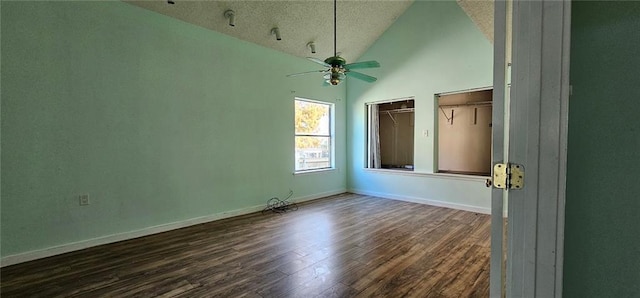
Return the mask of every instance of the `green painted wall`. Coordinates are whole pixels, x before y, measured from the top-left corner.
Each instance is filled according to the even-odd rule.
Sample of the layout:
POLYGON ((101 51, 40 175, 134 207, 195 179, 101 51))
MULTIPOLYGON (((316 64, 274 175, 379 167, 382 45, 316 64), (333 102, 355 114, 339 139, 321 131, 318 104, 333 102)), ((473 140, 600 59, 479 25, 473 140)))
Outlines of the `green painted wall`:
POLYGON ((640 297, 640 78, 640 60, 638 56, 640 45, 640 1, 607 2, 573 1, 572 6, 572 22, 570 78, 574 93, 570 99, 567 180, 564 276, 564 297, 640 297))
POLYGON ((434 106, 434 95, 438 93, 492 86, 493 46, 454 1, 416 1, 370 48, 359 60, 378 60, 382 66, 378 69, 362 71, 379 78, 373 85, 349 78, 347 91, 348 187, 356 191, 418 201, 425 200, 440 201, 483 210, 487 213, 490 209, 490 189, 485 187, 483 178, 469 179, 427 174, 434 172, 435 150, 434 133, 436 117, 434 106), (428 175, 407 175, 387 174, 365 170, 366 126, 365 103, 404 97, 415 96, 414 158, 415 172, 428 175), (427 137, 423 136, 423 131, 429 132, 427 137))
POLYGON ((298 199, 346 189, 345 152, 345 87, 323 88, 318 77, 285 78, 285 74, 313 69, 314 63, 219 34, 121 2, 3 2, 1 13, 2 94, 1 213, 2 257, 229 211, 264 205, 268 198, 286 195, 290 188, 298 199), (337 171, 293 176, 293 99, 294 95, 336 103, 337 171), (89 192, 91 205, 79 207, 77 195, 89 192))

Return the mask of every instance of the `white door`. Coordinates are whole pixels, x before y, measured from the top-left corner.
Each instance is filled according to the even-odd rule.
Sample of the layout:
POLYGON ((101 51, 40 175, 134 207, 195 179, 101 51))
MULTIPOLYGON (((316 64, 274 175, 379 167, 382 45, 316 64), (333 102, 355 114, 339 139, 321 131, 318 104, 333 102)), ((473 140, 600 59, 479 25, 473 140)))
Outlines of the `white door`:
POLYGON ((496 0, 494 19, 494 87, 493 130, 493 163, 516 164, 524 167, 524 188, 517 190, 492 189, 491 292, 491 297, 562 297, 562 279, 566 146, 569 87, 569 68, 570 1, 541 0, 537 1, 516 1, 512 3, 496 0), (508 15, 512 15, 512 39, 508 38, 508 15), (506 199, 508 212, 506 224, 503 216, 506 199))

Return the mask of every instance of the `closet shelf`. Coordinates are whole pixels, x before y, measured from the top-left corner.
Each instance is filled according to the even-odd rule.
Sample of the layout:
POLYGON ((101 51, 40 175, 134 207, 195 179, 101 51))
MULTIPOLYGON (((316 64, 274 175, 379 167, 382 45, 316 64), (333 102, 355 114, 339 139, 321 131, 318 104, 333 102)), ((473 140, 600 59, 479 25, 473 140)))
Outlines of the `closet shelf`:
POLYGON ((465 106, 490 106, 492 105, 492 101, 483 101, 481 102, 471 102, 458 104, 444 105, 439 105, 440 108, 447 108, 465 106))
POLYGON ((402 108, 400 109, 382 110, 379 111, 379 113, 403 113, 414 112, 414 108, 402 108))

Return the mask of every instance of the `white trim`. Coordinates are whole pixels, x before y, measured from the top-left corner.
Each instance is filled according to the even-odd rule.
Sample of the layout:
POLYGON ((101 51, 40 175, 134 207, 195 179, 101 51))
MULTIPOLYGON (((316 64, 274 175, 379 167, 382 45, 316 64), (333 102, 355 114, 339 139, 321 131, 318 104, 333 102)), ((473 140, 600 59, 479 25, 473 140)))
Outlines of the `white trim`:
POLYGON ((388 199, 410 202, 434 206, 467 211, 477 213, 487 214, 491 214, 491 209, 487 208, 463 204, 449 202, 429 199, 418 197, 401 195, 363 190, 359 189, 349 189, 348 191, 352 193, 363 195, 373 196, 388 199))
POLYGON ((301 172, 318 171, 332 170, 335 169, 335 161, 336 157, 335 152, 335 141, 336 137, 335 126, 335 103, 329 102, 320 101, 313 99, 309 99, 301 97, 294 96, 294 119, 296 113, 295 109, 295 105, 296 101, 302 101, 320 105, 325 105, 329 106, 329 135, 313 135, 297 134, 295 127, 295 118, 294 121, 294 142, 295 144, 295 138, 299 136, 302 137, 308 136, 327 137, 329 138, 330 146, 330 159, 329 161, 330 167, 324 168, 305 169, 301 170, 296 170, 297 165, 296 152, 296 145, 294 144, 294 175, 301 172))
POLYGON ((555 286, 555 297, 562 298, 563 288, 564 242, 565 224, 566 177, 568 140, 568 127, 569 101, 571 89, 570 80, 570 56, 571 24, 571 1, 564 1, 563 30, 562 55, 561 92, 560 129, 560 138, 559 142, 560 152, 559 158, 558 185, 557 224, 556 231, 556 254, 555 273, 556 277, 555 286))
POLYGON ((493 90, 494 88, 494 86, 485 86, 487 87, 482 87, 465 89, 461 90, 444 92, 433 94, 436 96, 434 97, 439 97, 449 95, 453 95, 457 94, 473 92, 484 91, 493 90))
POLYGON ((458 180, 473 181, 485 183, 486 179, 490 178, 490 176, 485 176, 465 175, 461 174, 439 173, 432 173, 416 171, 386 169, 364 168, 363 170, 366 172, 394 175, 414 176, 434 178, 452 180, 458 180))
POLYGON ((310 102, 318 104, 331 105, 335 105, 335 103, 327 101, 318 100, 316 99, 312 99, 304 97, 298 96, 294 96, 294 100, 297 100, 310 102))
POLYGON ((525 186, 522 190, 510 192, 508 206, 510 219, 508 227, 507 297, 561 297, 562 283, 562 254, 562 225, 559 221, 564 217, 564 187, 566 163, 566 143, 569 61, 570 6, 568 1, 543 0, 539 1, 514 1, 514 24, 512 99, 510 104, 509 161, 525 166, 525 186))
MULTIPOLYGON (((506 159, 508 140, 508 127, 504 124, 508 124, 508 94, 507 82, 509 78, 507 60, 509 48, 507 34, 509 25, 508 18, 508 2, 503 0, 496 0, 494 4, 494 41, 493 82, 494 86, 492 112, 492 164, 501 163, 506 159)), ((508 210, 503 206, 506 199, 505 191, 492 187, 491 192, 491 236, 490 269, 490 297, 495 298, 505 297, 504 287, 506 280, 504 250, 505 245, 504 220, 508 215, 508 210)))
MULTIPOLYGON (((95 238, 51 247, 2 257, 0 263, 0 267, 3 267, 25 262, 70 252, 84 249, 100 245, 112 243, 141 237, 173 230, 241 215, 258 212, 264 209, 265 205, 256 205, 254 206, 232 210, 176 222, 168 223, 136 230, 115 234, 95 238)), ((303 202, 338 194, 345 193, 347 189, 339 189, 290 199, 293 202, 303 202)))
POLYGON ((307 170, 303 170, 291 173, 294 175, 300 175, 316 173, 329 172, 337 170, 337 169, 332 167, 330 168, 313 169, 307 170))
POLYGON ((324 198, 330 196, 346 193, 348 192, 346 188, 341 188, 343 189, 340 189, 313 194, 301 197, 297 197, 290 200, 293 202, 299 202, 297 203, 319 199, 324 198))
POLYGON ((365 106, 369 105, 378 104, 389 103, 402 101, 415 100, 415 96, 406 96, 408 97, 403 97, 392 99, 381 100, 368 102, 365 103, 365 106))

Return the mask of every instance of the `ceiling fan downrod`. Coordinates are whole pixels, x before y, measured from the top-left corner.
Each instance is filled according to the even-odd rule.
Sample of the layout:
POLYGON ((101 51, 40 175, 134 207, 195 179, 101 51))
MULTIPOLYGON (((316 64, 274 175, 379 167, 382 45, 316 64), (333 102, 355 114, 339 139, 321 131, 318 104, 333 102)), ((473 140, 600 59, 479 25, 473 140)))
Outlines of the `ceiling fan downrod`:
POLYGON ((376 60, 359 62, 347 64, 346 60, 338 55, 337 48, 337 0, 334 0, 333 14, 334 16, 334 56, 325 59, 324 61, 313 57, 307 57, 310 61, 323 65, 326 69, 314 71, 309 71, 287 75, 287 77, 316 73, 323 73, 324 83, 326 85, 336 85, 345 80, 347 76, 351 77, 371 83, 377 80, 377 78, 358 72, 352 70, 355 69, 376 68, 381 66, 376 60))
POLYGON ((334 0, 334 57, 337 56, 337 0, 334 0))

